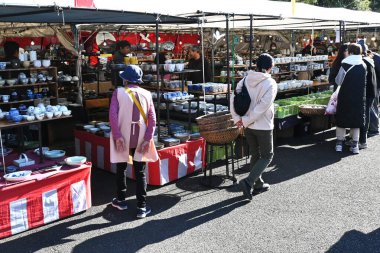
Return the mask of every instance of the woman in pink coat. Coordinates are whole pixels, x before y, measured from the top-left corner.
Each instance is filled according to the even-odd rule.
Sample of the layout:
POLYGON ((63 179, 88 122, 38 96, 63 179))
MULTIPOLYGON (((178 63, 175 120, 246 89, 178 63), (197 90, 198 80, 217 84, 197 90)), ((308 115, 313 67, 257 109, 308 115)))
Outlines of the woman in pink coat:
POLYGON ((137 65, 129 65, 120 76, 124 81, 125 87, 118 87, 114 92, 111 100, 109 117, 111 129, 110 148, 110 155, 111 163, 116 163, 117 171, 116 175, 117 179, 117 197, 113 199, 112 206, 120 210, 127 210, 126 195, 126 170, 128 164, 133 165, 136 179, 137 218, 145 218, 152 210, 146 205, 147 185, 145 172, 146 162, 153 162, 158 160, 158 155, 154 145, 153 136, 156 123, 156 119, 153 101, 150 92, 139 87, 138 84, 142 83, 142 71, 137 65))

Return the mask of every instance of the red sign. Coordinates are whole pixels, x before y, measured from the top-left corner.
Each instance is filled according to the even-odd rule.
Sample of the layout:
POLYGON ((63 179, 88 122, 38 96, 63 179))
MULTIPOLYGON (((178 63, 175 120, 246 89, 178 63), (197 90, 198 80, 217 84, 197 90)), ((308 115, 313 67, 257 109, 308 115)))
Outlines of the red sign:
POLYGON ((82 7, 91 8, 95 8, 95 5, 93 0, 75 0, 75 7, 82 7))

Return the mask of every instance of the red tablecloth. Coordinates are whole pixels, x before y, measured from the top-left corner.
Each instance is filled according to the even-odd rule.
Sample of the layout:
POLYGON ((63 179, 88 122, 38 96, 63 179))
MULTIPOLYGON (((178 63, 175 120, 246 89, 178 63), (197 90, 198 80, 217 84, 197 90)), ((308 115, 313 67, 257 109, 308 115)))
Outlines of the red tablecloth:
MULTIPOLYGON (((159 160, 152 163, 148 163, 147 168, 147 181, 149 185, 164 185, 199 170, 205 166, 205 140, 202 138, 198 140, 188 141, 185 143, 175 146, 162 149, 158 151, 159 156, 159 160)), ((89 133, 85 131, 76 130, 74 131, 75 139, 75 144, 76 154, 86 156, 88 160, 90 160, 94 166, 114 173, 116 172, 116 164, 110 164, 110 145, 109 138, 107 138, 89 133)), ((129 178, 134 179, 134 175, 133 168, 130 166, 127 171, 127 175, 129 178)))
MULTIPOLYGON (((58 172, 35 173, 35 179, 17 183, 5 184, 3 177, 0 181, 0 238, 8 236, 55 221, 85 210, 91 207, 91 188, 90 184, 91 162, 76 168, 65 166, 58 172)), ((42 164, 38 164, 36 168, 49 166, 49 162, 42 164)))

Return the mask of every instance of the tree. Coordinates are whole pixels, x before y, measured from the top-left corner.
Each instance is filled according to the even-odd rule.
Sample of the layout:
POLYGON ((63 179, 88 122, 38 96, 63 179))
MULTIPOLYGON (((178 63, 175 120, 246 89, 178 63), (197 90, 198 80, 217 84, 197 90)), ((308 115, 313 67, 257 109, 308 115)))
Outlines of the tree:
POLYGON ((372 4, 370 0, 296 0, 296 2, 301 2, 309 4, 311 4, 323 7, 341 7, 356 10, 368 10, 372 9, 377 8, 377 10, 380 10, 380 1, 376 0, 372 0, 372 4))

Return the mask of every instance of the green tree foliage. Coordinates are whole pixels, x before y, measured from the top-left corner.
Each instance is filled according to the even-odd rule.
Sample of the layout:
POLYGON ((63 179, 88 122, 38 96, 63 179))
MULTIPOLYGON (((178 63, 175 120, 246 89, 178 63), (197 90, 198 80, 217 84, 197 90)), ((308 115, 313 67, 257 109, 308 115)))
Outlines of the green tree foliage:
POLYGON ((356 10, 371 10, 379 11, 380 9, 380 0, 296 0, 296 2, 301 2, 309 4, 317 5, 323 7, 341 7, 356 10))

